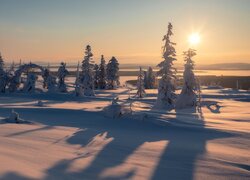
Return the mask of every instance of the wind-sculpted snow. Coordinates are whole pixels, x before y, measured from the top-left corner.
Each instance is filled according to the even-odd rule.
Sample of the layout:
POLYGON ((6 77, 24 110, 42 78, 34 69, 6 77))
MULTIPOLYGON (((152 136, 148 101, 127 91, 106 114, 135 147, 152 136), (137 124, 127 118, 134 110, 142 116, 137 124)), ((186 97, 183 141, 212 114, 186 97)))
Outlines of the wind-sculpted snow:
POLYGON ((0 115, 2 119, 9 117, 11 110, 14 109, 24 121, 35 122, 31 124, 0 123, 0 179, 43 179, 47 180, 62 179, 149 179, 157 180, 162 179, 228 179, 250 179, 249 167, 250 155, 249 151, 250 137, 249 102, 237 100, 237 95, 245 99, 250 99, 250 93, 246 91, 233 92, 227 89, 208 89, 202 91, 202 104, 201 109, 187 109, 166 111, 152 108, 156 100, 156 90, 146 90, 147 96, 142 99, 133 98, 137 90, 131 91, 131 97, 128 101, 128 89, 119 89, 115 90, 96 90, 96 97, 76 97, 74 93, 64 94, 50 94, 44 93, 27 95, 18 93, 0 95, 0 115), (111 101, 115 97, 119 97, 119 104, 126 105, 132 102, 132 114, 116 119, 103 116, 103 108, 109 106, 111 101), (233 93, 233 98, 228 98, 224 96, 233 93), (38 106, 38 100, 42 102, 43 106, 38 106))

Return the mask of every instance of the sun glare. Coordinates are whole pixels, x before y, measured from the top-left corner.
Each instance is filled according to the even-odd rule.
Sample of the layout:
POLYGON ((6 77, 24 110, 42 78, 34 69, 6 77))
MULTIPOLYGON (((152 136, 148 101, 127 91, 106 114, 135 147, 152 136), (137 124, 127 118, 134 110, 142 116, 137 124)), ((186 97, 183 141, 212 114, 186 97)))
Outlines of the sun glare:
POLYGON ((191 34, 188 39, 188 40, 191 45, 195 45, 199 43, 200 41, 200 35, 197 33, 193 33, 195 34, 191 34))

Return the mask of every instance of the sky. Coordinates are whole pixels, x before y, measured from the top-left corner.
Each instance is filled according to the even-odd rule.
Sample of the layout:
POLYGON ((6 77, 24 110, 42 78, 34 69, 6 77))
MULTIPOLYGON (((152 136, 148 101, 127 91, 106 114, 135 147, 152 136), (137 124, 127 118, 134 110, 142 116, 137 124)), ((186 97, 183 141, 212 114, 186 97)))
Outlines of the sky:
POLYGON ((115 56, 122 64, 156 64, 161 61, 162 57, 161 47, 163 46, 162 37, 166 34, 168 22, 172 22, 174 35, 171 40, 176 42, 177 62, 183 63, 183 58, 182 53, 189 48, 193 48, 197 50, 196 62, 200 64, 225 63, 237 62, 246 63, 250 62, 250 0, 167 0, 0 0, 0 51, 6 62, 19 61, 19 60, 37 62, 57 62, 64 61, 73 63, 83 59, 85 46, 91 45, 94 56, 94 60, 99 61, 102 53, 108 61, 111 56, 115 56), (192 46, 188 41, 188 37, 193 33, 198 33, 200 36, 200 43, 192 46))

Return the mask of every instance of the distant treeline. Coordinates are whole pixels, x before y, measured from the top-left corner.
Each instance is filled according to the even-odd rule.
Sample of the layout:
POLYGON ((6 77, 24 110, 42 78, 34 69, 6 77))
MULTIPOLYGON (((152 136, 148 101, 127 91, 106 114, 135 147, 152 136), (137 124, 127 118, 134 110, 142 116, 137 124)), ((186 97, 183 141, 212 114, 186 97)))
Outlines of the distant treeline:
MULTIPOLYGON (((217 64, 197 64, 195 67, 195 69, 202 70, 250 70, 250 63, 219 63, 217 64)), ((150 66, 154 69, 158 69, 159 68, 155 65, 157 64, 120 64, 120 70, 125 69, 139 69, 139 67, 142 67, 142 69, 148 69, 149 65, 150 66)), ((67 68, 77 68, 77 63, 67 63, 67 68)), ((177 63, 173 65, 175 68, 183 70, 183 64, 181 63, 177 63)), ((50 68, 56 68, 56 70, 59 66, 59 63, 51 63, 50 66, 50 68)), ((40 62, 40 63, 37 64, 44 66, 44 67, 48 66, 48 64, 40 62)), ((12 63, 6 63, 7 68, 8 67, 12 65, 12 63)), ((15 66, 16 67, 20 64, 16 63, 15 66)))
MULTIPOLYGON (((250 89, 250 76, 212 76, 197 76, 197 77, 199 80, 201 85, 204 86, 221 86, 225 88, 231 88, 236 89, 238 85, 238 87, 239 89, 248 90, 250 89)), ((177 84, 179 86, 181 86, 183 83, 183 79, 179 78, 177 84)), ((130 83, 128 84, 136 85, 136 80, 130 80, 126 82, 130 83)))
MULTIPOLYGON (((199 78, 201 85, 218 85, 227 88, 237 88, 237 83, 239 88, 240 89, 249 90, 250 88, 250 76, 209 76, 203 75, 205 76, 196 76, 199 78)), ((122 76, 138 76, 138 71, 119 71, 119 75, 122 76)), ((176 77, 178 77, 178 85, 182 85, 182 75, 176 77)), ((76 75, 76 71, 69 71, 69 76, 74 76, 76 75)), ((136 84, 136 80, 130 80, 129 83, 134 85, 136 84)), ((52 74, 56 75, 57 72, 52 72, 52 74)), ((40 72, 36 72, 39 74, 40 74, 40 72)))
MULTIPOLYGON (((138 71, 137 70, 135 71, 123 71, 122 68, 119 72, 119 75, 122 76, 138 76, 138 71)), ((69 76, 75 76, 76 75, 76 71, 69 71, 69 76)), ((57 72, 55 71, 51 71, 52 74, 56 75, 57 72)), ((182 72, 184 71, 179 71, 182 72)), ((200 71, 195 71, 198 72, 200 71)))

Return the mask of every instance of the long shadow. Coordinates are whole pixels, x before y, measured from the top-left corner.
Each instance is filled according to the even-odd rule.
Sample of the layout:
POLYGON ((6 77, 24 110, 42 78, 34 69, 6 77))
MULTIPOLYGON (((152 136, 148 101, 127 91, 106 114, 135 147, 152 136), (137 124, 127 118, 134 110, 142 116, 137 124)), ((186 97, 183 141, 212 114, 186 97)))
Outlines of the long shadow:
MULTIPOLYGON (((105 169, 115 167, 124 163, 130 155, 134 153, 139 146, 146 142, 153 142, 163 140, 170 141, 163 153, 153 175, 152 179, 194 179, 196 161, 199 156, 205 153, 206 141, 211 139, 229 137, 230 134, 218 132, 219 131, 205 129, 202 114, 188 113, 176 112, 175 123, 183 125, 182 119, 193 120, 197 125, 192 125, 195 127, 181 127, 168 125, 164 127, 153 124, 136 121, 129 119, 111 119, 103 118, 101 113, 74 110, 45 108, 39 109, 19 108, 20 111, 26 120, 33 119, 48 126, 69 126, 81 129, 66 140, 70 144, 80 144, 83 148, 97 135, 107 134, 106 139, 112 138, 112 140, 96 155, 94 159, 86 168, 76 172, 69 172, 68 169, 75 160, 85 158, 89 154, 76 154, 75 158, 62 160, 46 171, 46 179, 105 179, 99 176, 105 169)), ((132 169, 125 173, 105 178, 108 179, 128 179, 133 177, 136 173, 136 169, 132 169)), ((162 117, 154 117, 156 119, 162 117)))
POLYGON ((207 105, 207 108, 213 113, 218 113, 216 114, 220 113, 220 110, 222 106, 218 105, 218 103, 210 105, 207 105))
MULTIPOLYGON (((175 126, 171 126, 162 127, 151 124, 136 122, 119 122, 120 126, 110 127, 110 125, 103 126, 96 132, 92 132, 90 137, 93 135, 100 133, 108 132, 107 138, 115 138, 111 142, 104 147, 87 168, 81 171, 72 173, 67 172, 68 167, 73 163, 75 159, 65 160, 59 162, 55 166, 48 170, 48 174, 47 179, 53 179, 59 174, 63 174, 64 177, 75 179, 80 179, 84 177, 87 179, 128 179, 133 177, 136 173, 136 169, 132 169, 125 173, 111 176, 113 177, 100 177, 100 175, 105 169, 119 166, 124 163, 129 156, 134 153, 137 148, 146 142, 153 142, 163 140, 170 141, 163 153, 157 166, 152 178, 156 180, 161 179, 194 179, 196 160, 206 152, 206 141, 218 138, 223 138, 232 136, 231 134, 213 130, 205 129, 204 124, 204 120, 202 113, 198 114, 193 112, 184 113, 176 111, 175 126), (192 126, 186 126, 189 122, 184 123, 182 122, 183 118, 192 121, 192 126)), ((87 131, 80 131, 70 138, 67 142, 74 143, 79 143, 77 139, 84 136, 87 131)), ((86 158, 83 156, 79 156, 76 158, 86 158)))
MULTIPOLYGON (((82 174, 83 176, 87 176, 91 178, 92 179, 96 179, 100 178, 100 175, 105 169, 115 167, 122 164, 128 157, 130 155, 141 145, 145 142, 148 141, 156 141, 153 136, 149 137, 141 134, 142 133, 136 133, 135 134, 136 130, 135 128, 131 133, 131 127, 129 127, 124 124, 124 126, 120 129, 109 131, 109 137, 113 137, 115 139, 109 143, 97 156, 90 166, 83 171, 82 174), (130 129, 130 131, 126 133, 126 129, 130 129)), ((115 176, 106 178, 108 179, 112 178, 113 179, 118 179, 131 178, 133 174, 134 176, 135 170, 132 169, 124 174, 116 175, 115 176)))
POLYGON ((13 172, 9 172, 0 177, 0 180, 34 180, 34 179, 26 177, 17 173, 13 172))
POLYGON ((42 100, 43 101, 48 101, 48 104, 59 103, 71 102, 82 103, 92 102, 93 100, 98 101, 112 100, 108 97, 77 97, 73 94, 59 93, 33 93, 29 94, 19 93, 8 93, 6 94, 0 94, 0 98, 4 101, 4 104, 19 103, 34 101, 42 100))
POLYGON ((113 140, 109 143, 97 154, 95 158, 89 166, 81 171, 77 172, 68 172, 67 170, 73 162, 77 159, 85 158, 86 154, 80 155, 76 158, 71 159, 67 160, 63 160, 58 163, 53 167, 48 170, 46 179, 53 179, 59 174, 60 174, 67 178, 72 179, 128 179, 133 177, 137 170, 133 168, 127 172, 120 174, 113 175, 112 177, 100 177, 100 175, 105 169, 115 167, 124 163, 125 160, 141 145, 146 142, 150 142, 157 141, 164 138, 164 132, 162 127, 152 126, 152 124, 145 125, 140 122, 132 122, 132 120, 126 119, 126 121, 122 121, 116 119, 116 121, 119 121, 118 125, 104 125, 94 130, 85 130, 77 132, 76 134, 67 140, 67 142, 75 144, 79 143, 79 139, 84 140, 83 146, 87 146, 87 142, 85 140, 86 136, 92 138, 88 140, 89 143, 96 134, 103 134, 107 132, 106 139, 113 138, 113 140))
POLYGON ((44 127, 33 129, 24 131, 11 134, 10 134, 5 137, 10 137, 19 136, 25 134, 34 132, 39 131, 50 130, 54 128, 53 126, 44 126, 44 127))
POLYGON ((182 179, 189 180, 194 179, 196 165, 197 161, 206 151, 206 142, 212 139, 230 137, 231 134, 222 132, 215 130, 205 129, 204 118, 202 112, 198 113, 197 114, 195 108, 191 111, 186 111, 184 114, 183 111, 176 111, 176 118, 174 119, 176 127, 170 128, 167 129, 167 139, 170 141, 162 156, 154 174, 152 179, 156 180, 163 179, 182 179), (190 126, 189 121, 191 124, 190 126))
POLYGON ((215 99, 213 98, 220 99, 231 99, 235 100, 240 101, 250 102, 250 95, 249 91, 243 91, 228 89, 223 89, 218 91, 218 94, 203 94, 202 97, 205 98, 210 98, 215 99))

